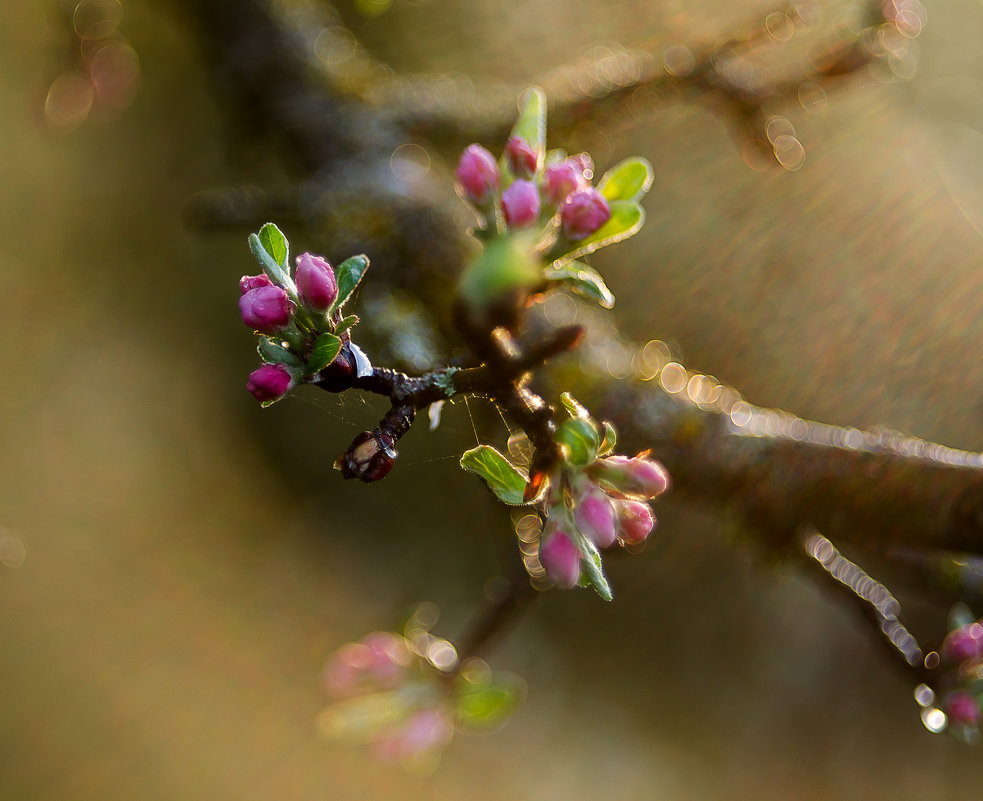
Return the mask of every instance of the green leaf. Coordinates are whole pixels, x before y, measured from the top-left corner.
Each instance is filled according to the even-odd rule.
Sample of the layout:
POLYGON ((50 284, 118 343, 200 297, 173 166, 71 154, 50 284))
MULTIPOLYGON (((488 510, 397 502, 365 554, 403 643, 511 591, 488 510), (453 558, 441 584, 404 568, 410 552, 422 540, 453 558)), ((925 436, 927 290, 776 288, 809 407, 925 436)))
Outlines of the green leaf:
POLYGON ((574 418, 562 422, 553 438, 563 448, 567 462, 574 466, 585 466, 595 461, 600 443, 598 432, 592 422, 586 419, 574 418))
MULTIPOLYGON (((520 112, 509 136, 520 136, 534 149, 540 153, 545 153, 545 142, 547 102, 543 90, 537 87, 532 87, 526 91, 520 99, 520 112)), ((509 169, 506 157, 503 155, 499 162, 502 175, 502 189, 507 188, 515 178, 509 169)))
POLYGON ((335 271, 338 288, 338 294, 332 306, 330 311, 340 309, 348 300, 362 279, 369 266, 369 259, 363 255, 357 255, 346 260, 339 265, 335 271))
POLYGON ((334 333, 338 335, 351 328, 359 322, 359 319, 357 315, 349 315, 341 320, 339 323, 334 326, 334 333))
POLYGON ((306 372, 310 374, 314 374, 325 368, 335 359, 341 348, 342 343, 339 337, 334 334, 327 332, 320 335, 316 341, 310 358, 308 362, 306 372))
POLYGON ((495 674, 485 681, 477 682, 462 681, 456 689, 455 700, 456 721, 464 730, 477 733, 492 731, 502 726, 514 712, 523 700, 525 685, 519 677, 506 674, 495 674))
POLYGON ((588 410, 573 397, 571 393, 567 392, 563 392, 560 397, 561 402, 571 416, 571 417, 589 420, 590 416, 588 410))
POLYGON ((606 172, 598 184, 597 188, 608 201, 624 200, 629 201, 638 201, 646 194, 653 181, 653 172, 651 164, 645 159, 638 157, 634 157, 625 160, 616 165, 606 172))
POLYGON ((561 238, 550 254, 550 258, 557 260, 573 259, 592 252, 602 247, 624 240, 640 230, 645 220, 644 209, 634 201, 624 200, 610 201, 612 215, 608 222, 592 235, 582 240, 571 242, 561 238))
POLYGON ((605 456, 613 452, 616 446, 617 440, 617 435, 614 427, 609 421, 603 421, 604 436, 598 454, 600 456, 605 456))
POLYGON ((582 297, 595 301, 604 308, 609 309, 613 307, 615 299, 600 274, 588 266, 578 261, 572 261, 548 268, 545 275, 547 280, 560 282, 564 286, 582 297))
POLYGON ((260 356, 265 362, 273 364, 282 364, 288 367, 296 369, 302 369, 304 365, 303 361, 293 352, 276 341, 265 336, 261 336, 257 349, 260 356))
POLYGON ((520 294, 539 284, 542 279, 542 270, 539 262, 533 253, 534 239, 527 233, 520 232, 492 240, 468 265, 461 277, 458 289, 460 296, 472 310, 486 309, 515 293, 520 294))
POLYGON ((296 301, 296 288, 288 273, 274 259, 266 249, 257 234, 249 234, 248 243, 251 251, 266 274, 274 284, 284 287, 293 300, 296 301))
POLYGON ((610 586, 603 572, 601 555, 591 541, 577 531, 575 538, 584 555, 581 561, 582 571, 581 580, 592 586, 601 598, 607 601, 611 601, 613 597, 610 586))
POLYGON ((258 237, 262 246, 278 265, 288 272, 289 245, 286 238, 274 223, 265 223, 259 231, 258 237))
POLYGON ((460 462, 462 468, 477 475, 483 479, 494 494, 503 502, 510 505, 523 505, 523 495, 526 484, 526 477, 502 454, 489 445, 480 445, 463 453, 460 462))

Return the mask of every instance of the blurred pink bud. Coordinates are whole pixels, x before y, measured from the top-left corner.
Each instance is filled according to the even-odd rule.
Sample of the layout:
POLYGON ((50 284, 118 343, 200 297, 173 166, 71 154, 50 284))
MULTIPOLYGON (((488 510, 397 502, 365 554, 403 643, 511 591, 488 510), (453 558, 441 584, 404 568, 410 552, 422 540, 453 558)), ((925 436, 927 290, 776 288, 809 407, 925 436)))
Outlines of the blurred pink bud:
POLYGON ((956 691, 949 695, 945 704, 945 711, 952 723, 959 725, 969 726, 976 725, 980 716, 980 706, 974 697, 965 691, 956 691))
POLYGON ((294 385, 294 379, 288 370, 281 364, 265 364, 251 373, 247 382, 247 389, 259 402, 264 402, 277 400, 287 393, 294 385))
POLYGON ((630 500, 623 500, 618 502, 619 534, 626 543, 635 544, 645 541, 655 525, 655 518, 648 504, 640 501, 630 500))
POLYGON ((560 207, 567 197, 580 186, 582 179, 582 171, 578 171, 578 166, 571 160, 567 159, 561 162, 551 164, 545 169, 542 184, 544 198, 547 204, 554 208, 560 207))
POLYGON ((364 692, 393 689, 406 677, 412 658, 403 637, 387 632, 376 632, 368 635, 359 642, 343 645, 331 657, 325 667, 322 678, 325 689, 336 698, 350 697, 364 692))
POLYGON ((294 308, 286 293, 281 287, 271 285, 256 287, 245 292, 239 299, 239 308, 244 323, 262 333, 271 335, 279 333, 290 323, 294 308))
POLYGON ((953 631, 947 636, 943 645, 943 652, 950 659, 957 662, 978 658, 983 655, 983 625, 977 622, 953 631))
POLYGON ((253 276, 242 276, 240 280, 240 285, 241 295, 253 289, 264 287, 273 286, 272 281, 264 274, 253 276))
POLYGON ((505 154, 511 171, 516 178, 528 179, 533 176, 538 165, 538 154, 522 137, 514 136, 507 141, 505 148, 505 154))
POLYGON ((444 711, 438 708, 424 708, 415 712, 396 735, 396 749, 400 758, 410 758, 430 752, 441 751, 451 742, 453 735, 453 726, 444 711))
POLYGON ((559 529, 554 529, 545 535, 540 545, 539 556, 540 561, 550 581, 557 587, 565 589, 571 588, 576 585, 580 575, 580 553, 576 546, 567 534, 559 529))
POLYGON ((575 191, 566 200, 561 209, 561 220, 565 236, 570 240, 575 241, 583 239, 594 233, 604 225, 611 217, 610 205, 600 192, 590 187, 575 191))
POLYGON ((321 312, 327 311, 337 296, 338 288, 334 272, 330 264, 324 258, 308 253, 304 253, 297 257, 296 279, 298 292, 301 302, 308 308, 314 311, 321 312))
POLYGON ((598 548, 606 548, 614 544, 617 535, 615 508, 609 496, 591 483, 592 489, 585 493, 578 501, 574 513, 575 521, 580 531, 594 543, 598 548))
POLYGON ((479 207, 488 206, 492 193, 499 188, 499 174, 498 167, 494 158, 488 150, 477 144, 472 144, 465 149, 454 172, 455 176, 460 184, 469 200, 479 207))
POLYGON ((595 461, 587 470, 588 474, 606 490, 622 495, 646 498, 653 498, 665 491, 669 485, 669 477, 664 467, 656 461, 640 457, 630 458, 623 456, 611 456, 595 461))
POLYGON ((535 222, 539 215, 540 205, 539 195, 535 186, 531 181, 519 179, 513 182, 504 192, 502 198, 502 207, 506 221, 510 228, 517 228, 526 227, 535 222))
POLYGON ((368 648, 373 656, 367 667, 372 678, 381 686, 385 688, 394 687, 404 676, 412 658, 404 638, 390 632, 372 632, 361 640, 361 644, 368 648))

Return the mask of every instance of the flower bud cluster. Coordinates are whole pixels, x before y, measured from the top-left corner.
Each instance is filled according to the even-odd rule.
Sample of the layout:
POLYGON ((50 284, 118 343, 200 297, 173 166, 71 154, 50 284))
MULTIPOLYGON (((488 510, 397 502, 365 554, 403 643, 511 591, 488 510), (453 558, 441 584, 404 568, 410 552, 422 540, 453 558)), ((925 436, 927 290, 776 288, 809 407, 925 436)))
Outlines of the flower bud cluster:
POLYGON ((943 665, 948 668, 951 690, 945 697, 943 708, 947 716, 951 730, 963 737, 978 738, 978 729, 983 710, 983 627, 983 621, 974 621, 954 628, 947 636, 941 649, 943 665))
POLYGON ((435 680, 438 676, 425 662, 409 639, 391 632, 373 632, 357 642, 344 645, 329 659, 322 676, 323 685, 335 704, 322 716, 332 734, 368 741, 381 758, 408 763, 439 754, 451 741, 454 731, 452 711, 435 680), (351 726, 351 711, 359 709, 361 705, 375 713, 374 721, 357 723, 354 731, 345 731, 345 725, 351 726))
MULTIPOLYGON (((327 369, 342 355, 341 345, 350 340, 350 328, 358 319, 354 317, 342 318, 341 306, 348 297, 339 297, 339 282, 332 265, 321 256, 305 252, 296 258, 296 267, 290 270, 286 240, 276 226, 267 223, 258 235, 250 236, 250 245, 264 271, 260 274, 243 276, 240 280, 239 310, 243 323, 263 336, 258 349, 264 364, 250 374, 246 389, 265 406, 279 400, 306 377, 327 369)), ((355 257, 341 266, 342 272, 351 261, 359 279, 368 263, 364 257, 355 257)))
POLYGON ((564 395, 564 402, 571 414, 571 419, 558 426, 555 438, 562 454, 561 463, 549 480, 546 521, 540 541, 539 560, 549 579, 556 587, 569 588, 586 582, 594 585, 603 596, 609 592, 599 571, 599 551, 619 544, 626 547, 638 546, 645 542, 655 526, 656 519, 648 502, 665 492, 670 484, 668 474, 661 464, 644 454, 632 458, 610 454, 615 445, 615 431, 609 424, 604 424, 603 437, 600 428, 572 398, 564 395))
POLYGON ((502 164, 507 173, 503 174, 493 154, 478 144, 469 145, 462 154, 455 170, 455 175, 463 195, 482 215, 487 227, 495 218, 499 210, 508 231, 538 227, 546 231, 558 228, 568 240, 578 241, 586 238, 601 228, 611 218, 611 209, 605 197, 591 185, 592 163, 588 154, 566 158, 557 158, 544 166, 544 154, 519 136, 512 136, 506 144, 502 164))

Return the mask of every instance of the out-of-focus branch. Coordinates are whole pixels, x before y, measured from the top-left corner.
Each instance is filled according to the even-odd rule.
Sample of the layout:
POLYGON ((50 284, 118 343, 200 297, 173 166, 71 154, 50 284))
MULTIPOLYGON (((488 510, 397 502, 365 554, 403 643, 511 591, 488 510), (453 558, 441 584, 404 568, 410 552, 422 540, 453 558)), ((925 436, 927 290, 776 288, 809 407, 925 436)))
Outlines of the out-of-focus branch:
POLYGON ((885 586, 870 576, 856 564, 845 558, 826 537, 813 530, 807 530, 803 537, 803 563, 807 572, 816 575, 825 586, 839 591, 860 615, 880 635, 879 639, 887 648, 889 654, 915 684, 928 683, 930 670, 925 666, 923 649, 901 620, 901 605, 885 586))

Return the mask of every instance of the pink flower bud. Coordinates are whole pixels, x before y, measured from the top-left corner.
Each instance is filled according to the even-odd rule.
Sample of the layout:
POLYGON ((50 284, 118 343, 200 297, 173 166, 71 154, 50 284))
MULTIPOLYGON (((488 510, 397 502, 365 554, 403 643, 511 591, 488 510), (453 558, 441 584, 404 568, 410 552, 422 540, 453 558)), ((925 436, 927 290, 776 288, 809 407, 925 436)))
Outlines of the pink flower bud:
POLYGON ((558 528, 546 533, 540 545, 539 556, 540 561, 550 581, 557 587, 567 589, 576 585, 580 575, 580 553, 576 546, 567 534, 558 528))
POLYGON ((561 209, 561 220, 564 234, 569 240, 576 241, 583 239, 594 233, 604 225, 611 217, 610 205, 600 192, 593 188, 585 188, 573 192, 566 200, 561 209))
POLYGON ((514 136, 507 141, 505 148, 505 154, 512 174, 518 178, 525 179, 531 178, 534 174, 538 165, 538 154, 522 137, 514 136))
POLYGON ((335 276, 331 265, 323 258, 309 253, 305 253, 297 257, 296 281, 299 296, 302 303, 308 308, 314 311, 321 312, 327 311, 338 295, 338 288, 335 276))
POLYGON ((535 222, 539 215, 540 203, 538 191, 531 181, 519 179, 513 182, 504 192, 502 198, 502 207, 506 221, 510 228, 517 228, 526 227, 535 222))
POLYGON ((404 759, 442 750, 449 744, 453 736, 453 726, 443 710, 436 708, 423 708, 414 713, 401 729, 396 737, 395 745, 399 756, 404 759))
POLYGON ((561 162, 551 164, 545 169, 542 184, 544 198, 547 204, 554 208, 560 207, 570 194, 580 186, 583 177, 577 166, 573 161, 568 159, 561 162))
POLYGON ((594 543, 598 548, 606 548, 614 544, 617 535, 615 508, 609 496, 594 485, 590 485, 592 489, 588 490, 578 501, 574 513, 575 521, 580 531, 594 543))
POLYGON ((944 654, 950 659, 957 662, 978 658, 983 655, 983 626, 979 623, 974 623, 951 632, 946 638, 943 647, 944 654))
POLYGON ((487 206, 491 199, 492 193, 499 188, 499 174, 498 167, 494 158, 488 150, 474 143, 466 148, 461 157, 454 173, 469 200, 479 207, 487 206))
POLYGON ((281 287, 271 285, 256 287, 245 292, 239 299, 239 308, 244 323, 262 333, 272 335, 280 332, 290 323, 294 308, 286 293, 281 287))
POLYGON ((636 544, 645 541, 655 525, 655 518, 649 505, 641 501, 629 500, 622 500, 617 503, 618 511, 619 537, 629 544, 636 544))
POLYGON ((247 384, 247 389, 259 402, 265 402, 277 400, 287 393, 296 384, 290 372, 282 364, 265 364, 250 374, 247 384))
POLYGON ((364 431, 355 438, 347 452, 340 457, 336 465, 346 479, 357 478, 366 483, 370 483, 382 479, 390 472, 398 455, 392 437, 377 430, 375 431, 364 431))
POLYGON ((980 706, 974 697, 965 691, 956 691, 949 695, 945 704, 945 711, 952 723, 957 725, 968 726, 976 725, 980 716, 980 706))
POLYGON ((663 466, 656 461, 644 458, 630 458, 623 456, 611 456, 597 461, 587 468, 587 473, 606 490, 620 495, 647 498, 653 498, 665 491, 669 484, 669 477, 663 466))
POLYGON ((241 295, 249 291, 261 287, 273 286, 272 281, 264 274, 253 276, 242 276, 240 280, 240 285, 241 295))

